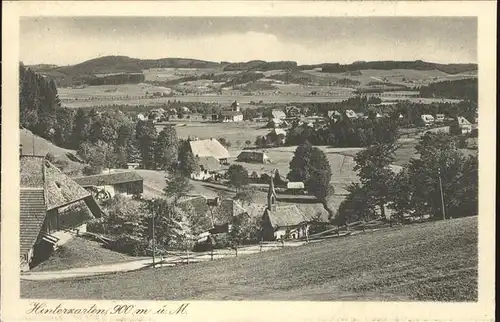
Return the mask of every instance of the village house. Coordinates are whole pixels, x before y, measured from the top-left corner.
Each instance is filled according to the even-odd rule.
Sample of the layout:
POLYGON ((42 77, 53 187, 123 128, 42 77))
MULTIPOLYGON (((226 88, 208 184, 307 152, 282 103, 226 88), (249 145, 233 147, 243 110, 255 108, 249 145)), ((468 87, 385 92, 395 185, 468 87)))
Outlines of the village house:
POLYGON ((461 116, 457 117, 455 121, 457 124, 459 129, 462 134, 467 134, 472 132, 473 127, 472 123, 468 121, 465 117, 464 117, 461 116))
POLYGON ((421 116, 421 120, 422 120, 424 125, 427 126, 431 126, 435 121, 434 117, 432 115, 428 114, 424 114, 422 115, 421 116))
POLYGON ((127 169, 131 170, 138 169, 136 168, 140 167, 140 163, 138 162, 127 162, 127 169))
POLYGON ((301 194, 305 193, 305 187, 303 182, 287 182, 287 191, 288 193, 297 194, 301 194))
POLYGON ((358 116, 353 110, 349 109, 345 111, 345 115, 350 119, 354 119, 358 118, 358 116))
POLYGON ((435 122, 440 123, 444 122, 445 118, 444 114, 436 114, 435 122))
POLYGON ((150 111, 148 115, 148 119, 154 121, 152 122, 157 122, 161 120, 164 117, 165 111, 163 108, 157 108, 159 109, 154 109, 150 111))
POLYGON ((327 112, 327 115, 329 119, 339 119, 341 117, 341 113, 335 110, 331 110, 327 112))
POLYGON ((288 118, 295 118, 300 116, 300 109, 295 106, 289 106, 285 107, 285 113, 288 118))
POLYGON ((239 122, 243 121, 243 115, 241 112, 237 111, 222 111, 219 117, 219 121, 224 123, 231 122, 239 122))
POLYGON ((97 175, 85 176, 73 178, 73 180, 81 186, 90 191, 95 193, 95 194, 98 199, 102 197, 106 199, 111 198, 118 194, 126 196, 131 196, 143 194, 143 179, 136 171, 127 171, 125 172, 119 172, 99 174, 97 175))
POLYGON ((62 172, 42 156, 26 156, 21 154, 20 159, 20 255, 21 271, 26 271, 30 269, 32 264, 49 256, 58 245, 60 238, 59 232, 69 229, 86 230, 86 221, 77 216, 73 218, 61 218, 60 212, 69 206, 82 202, 95 218, 100 218, 103 212, 91 194, 62 172))
POLYGON ((258 163, 266 163, 270 162, 270 158, 262 151, 252 151, 244 150, 238 155, 237 160, 237 161, 241 162, 258 163))
POLYGON ((272 142, 276 142, 280 144, 284 144, 286 140, 286 130, 284 129, 278 128, 274 128, 265 136, 272 142))
POLYGON ((199 165, 199 169, 190 174, 191 179, 204 181, 210 179, 214 179, 215 175, 221 168, 219 161, 215 157, 211 156, 206 156, 202 157, 196 157, 199 165))
POLYGON ((137 119, 141 121, 145 121, 146 119, 147 118, 143 115, 145 114, 140 113, 137 115, 137 119))
POLYGON ((285 113, 281 110, 277 109, 273 109, 271 112, 272 117, 271 118, 271 119, 276 120, 276 119, 280 120, 284 120, 287 117, 285 113))
POLYGON ((230 155, 227 149, 216 139, 211 138, 209 139, 199 140, 195 140, 189 141, 191 151, 195 157, 201 158, 204 157, 213 157, 218 160, 220 164, 227 164, 227 161, 230 155))
POLYGON ((268 127, 275 128, 283 127, 287 127, 288 125, 288 124, 284 119, 276 118, 272 118, 268 123, 268 127))

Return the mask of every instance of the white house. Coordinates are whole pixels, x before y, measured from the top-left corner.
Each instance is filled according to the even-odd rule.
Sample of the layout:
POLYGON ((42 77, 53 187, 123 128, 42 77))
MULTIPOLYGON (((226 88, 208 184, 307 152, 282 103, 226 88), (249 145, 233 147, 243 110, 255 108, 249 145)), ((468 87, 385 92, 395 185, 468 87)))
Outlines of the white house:
POLYGON ((286 118, 286 116, 285 112, 282 111, 277 109, 275 109, 271 112, 273 120, 274 119, 278 119, 282 120, 286 118))
POLYGON ((458 126, 460 127, 462 134, 469 133, 472 131, 472 124, 465 118, 461 116, 459 116, 456 121, 458 122, 458 126))
POLYGON ((423 114, 422 116, 421 114, 421 119, 424 123, 425 126, 429 126, 433 124, 435 121, 434 117, 431 115, 427 114, 423 114))
POLYGON ((358 115, 352 110, 349 109, 345 111, 346 116, 351 119, 354 119, 358 117, 358 115))
POLYGON ((191 179, 195 180, 199 180, 203 181, 214 177, 214 175, 220 168, 220 163, 215 157, 211 156, 207 156, 203 157, 197 157, 198 163, 200 168, 196 171, 190 174, 191 179))
POLYGON ((221 114, 220 121, 223 122, 239 122, 243 121, 243 115, 241 112, 237 111, 222 111, 221 114))
POLYGON ((444 114, 436 114, 436 116, 435 121, 438 122, 444 122, 444 114))

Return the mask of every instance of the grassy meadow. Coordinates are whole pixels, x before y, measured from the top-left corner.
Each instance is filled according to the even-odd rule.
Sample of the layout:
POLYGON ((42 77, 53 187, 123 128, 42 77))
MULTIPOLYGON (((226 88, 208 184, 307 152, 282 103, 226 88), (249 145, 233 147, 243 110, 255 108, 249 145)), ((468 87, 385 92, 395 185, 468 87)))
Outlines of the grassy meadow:
POLYGON ((21 298, 135 300, 290 300, 349 301, 353 300, 374 301, 384 300, 423 301, 476 301, 478 295, 477 286, 477 217, 410 225, 342 238, 328 240, 280 250, 170 268, 162 268, 123 273, 110 274, 104 276, 51 281, 21 281, 21 298))

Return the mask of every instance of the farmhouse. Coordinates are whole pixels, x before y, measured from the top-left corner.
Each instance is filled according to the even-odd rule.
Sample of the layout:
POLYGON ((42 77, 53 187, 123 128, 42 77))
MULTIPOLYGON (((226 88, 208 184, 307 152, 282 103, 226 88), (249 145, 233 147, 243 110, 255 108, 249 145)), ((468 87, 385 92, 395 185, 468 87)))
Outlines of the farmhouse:
POLYGON ((425 126, 429 126, 433 124, 435 120, 433 116, 428 114, 423 114, 422 116, 421 114, 421 119, 423 122, 425 126))
POLYGON ((199 170, 192 173, 190 177, 195 180, 206 180, 210 178, 213 178, 216 172, 220 170, 221 167, 219 162, 215 157, 211 156, 206 156, 204 157, 199 157, 197 158, 199 166, 199 170))
POLYGON ((282 120, 286 118, 286 114, 281 110, 275 109, 273 109, 271 113, 272 117, 271 118, 275 120, 276 119, 282 120))
POLYGON ((191 150, 194 156, 199 158, 206 157, 213 157, 218 160, 220 164, 226 164, 227 160, 230 156, 228 151, 218 140, 211 138, 212 139, 198 140, 194 140, 189 142, 190 144, 191 150))
POLYGON ((435 121, 438 122, 444 122, 445 118, 444 114, 436 114, 436 116, 435 121))
POLYGON ((267 206, 264 211, 262 219, 262 236, 263 240, 270 241, 283 238, 291 238, 293 239, 306 237, 307 234, 310 227, 309 222, 310 221, 299 209, 295 204, 289 205, 277 205, 277 199, 273 181, 274 174, 272 175, 270 181, 267 198, 267 206))
POLYGON ((271 162, 269 158, 264 152, 260 151, 243 151, 237 156, 237 161, 244 162, 249 162, 264 163, 271 162))
POLYGON ((143 193, 143 178, 134 171, 129 171, 125 172, 119 172, 80 177, 74 178, 74 181, 86 189, 93 192, 98 196, 105 198, 111 198, 118 194, 129 196, 137 195, 143 193))
POLYGON ((83 201, 94 217, 102 217, 102 212, 92 195, 63 173, 42 156, 30 156, 20 155, 20 253, 21 271, 28 271, 34 259, 46 257, 57 246, 59 239, 55 234, 60 230, 78 227, 86 223, 79 218, 73 218, 71 227, 63 227, 60 216, 59 211, 70 205, 83 201))

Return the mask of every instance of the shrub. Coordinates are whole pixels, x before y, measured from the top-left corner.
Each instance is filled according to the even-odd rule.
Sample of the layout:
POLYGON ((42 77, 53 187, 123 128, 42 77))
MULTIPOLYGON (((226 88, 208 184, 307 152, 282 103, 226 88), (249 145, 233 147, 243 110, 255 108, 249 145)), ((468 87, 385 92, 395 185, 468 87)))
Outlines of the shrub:
POLYGON ((104 234, 106 230, 105 227, 104 223, 103 218, 95 218, 97 219, 93 219, 87 223, 87 231, 89 232, 101 234, 104 234))
POLYGON ((124 235, 122 235, 112 242, 105 245, 104 247, 111 250, 133 256, 146 256, 148 252, 148 246, 147 242, 124 235))
POLYGON ((45 157, 46 160, 52 163, 56 162, 55 161, 55 156, 52 154, 54 153, 48 152, 45 157))

